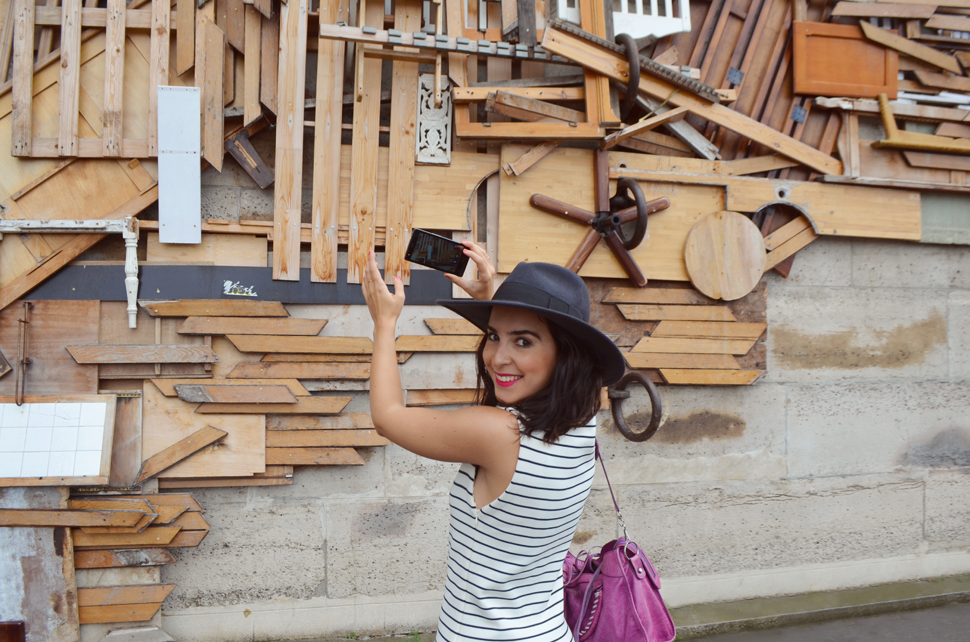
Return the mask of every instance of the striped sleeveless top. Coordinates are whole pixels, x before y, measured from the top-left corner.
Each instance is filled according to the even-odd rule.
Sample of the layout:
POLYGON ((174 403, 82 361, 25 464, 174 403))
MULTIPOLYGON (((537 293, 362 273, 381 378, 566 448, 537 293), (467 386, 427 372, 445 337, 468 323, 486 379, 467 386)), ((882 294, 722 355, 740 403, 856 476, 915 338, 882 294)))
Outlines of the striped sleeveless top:
POLYGON ((450 494, 449 555, 445 590, 435 642, 491 641, 570 642, 573 638, 564 618, 562 564, 573 537, 594 477, 595 416, 587 425, 572 430, 551 445, 522 433, 517 464, 510 484, 502 495, 478 511, 472 495, 476 466, 465 463, 460 468, 450 494))

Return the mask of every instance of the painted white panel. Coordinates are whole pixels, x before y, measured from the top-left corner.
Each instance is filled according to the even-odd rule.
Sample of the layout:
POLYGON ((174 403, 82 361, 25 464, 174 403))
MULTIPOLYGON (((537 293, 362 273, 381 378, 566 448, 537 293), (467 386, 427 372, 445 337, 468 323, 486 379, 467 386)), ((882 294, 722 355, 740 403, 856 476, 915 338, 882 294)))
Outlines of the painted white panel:
POLYGON ((57 402, 53 403, 26 403, 19 407, 14 404, 3 404, 0 410, 0 478, 37 477, 53 476, 64 477, 99 476, 105 437, 105 424, 108 420, 106 402, 57 402))
POLYGON ((200 88, 158 86, 158 161, 159 183, 159 242, 164 243, 176 243, 197 244, 201 242, 201 94, 200 88))

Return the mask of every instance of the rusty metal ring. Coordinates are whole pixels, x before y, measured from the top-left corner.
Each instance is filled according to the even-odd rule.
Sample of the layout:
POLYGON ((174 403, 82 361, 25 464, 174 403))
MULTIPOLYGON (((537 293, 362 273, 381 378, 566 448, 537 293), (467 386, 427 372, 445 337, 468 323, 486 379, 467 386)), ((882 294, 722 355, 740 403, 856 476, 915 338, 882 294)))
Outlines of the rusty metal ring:
POLYGON ((637 98, 639 94, 640 74, 640 61, 638 48, 635 40, 630 34, 622 33, 615 37, 616 44, 624 46, 627 59, 629 66, 629 74, 625 97, 620 108, 620 114, 622 122, 627 123, 630 115, 634 107, 637 103, 637 98))
POLYGON ((637 208, 637 222, 635 230, 630 240, 624 239, 624 247, 629 251, 637 248, 644 238, 647 230, 648 222, 648 211, 646 199, 638 183, 635 179, 629 177, 625 177, 618 180, 616 196, 620 196, 624 192, 623 198, 629 199, 628 194, 632 194, 634 202, 637 208))
POLYGON ((608 395, 611 401, 611 410, 615 424, 622 434, 630 441, 639 442, 649 440, 659 429, 663 414, 662 403, 659 392, 655 385, 640 372, 629 372, 617 383, 608 389, 608 395), (622 402, 631 395, 625 390, 630 383, 638 383, 644 387, 650 397, 652 408, 651 420, 648 426, 644 431, 636 432, 630 430, 622 413, 622 402))

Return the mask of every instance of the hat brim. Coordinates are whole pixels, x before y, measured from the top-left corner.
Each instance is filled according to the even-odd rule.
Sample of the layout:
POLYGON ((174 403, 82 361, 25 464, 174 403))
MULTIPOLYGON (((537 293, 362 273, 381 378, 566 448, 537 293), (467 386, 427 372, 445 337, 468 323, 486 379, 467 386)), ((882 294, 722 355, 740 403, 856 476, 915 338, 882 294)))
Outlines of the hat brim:
POLYGON ((528 310, 551 321, 574 337, 578 341, 590 349, 602 369, 604 385, 612 385, 621 379, 625 372, 626 366, 622 353, 613 341, 594 326, 572 316, 530 304, 511 301, 445 299, 436 301, 436 303, 462 316, 484 332, 487 328, 492 308, 498 306, 528 310))

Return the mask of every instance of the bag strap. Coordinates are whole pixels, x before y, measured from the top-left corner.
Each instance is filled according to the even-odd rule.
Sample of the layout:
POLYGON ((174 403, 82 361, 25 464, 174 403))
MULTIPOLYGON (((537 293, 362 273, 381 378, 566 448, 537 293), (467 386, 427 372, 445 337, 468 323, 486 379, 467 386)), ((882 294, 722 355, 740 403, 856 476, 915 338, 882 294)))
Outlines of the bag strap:
POLYGON ((617 515, 618 520, 622 528, 624 539, 628 540, 627 529, 619 506, 616 499, 610 483, 603 458, 602 458, 598 444, 598 440, 594 440, 595 458, 599 460, 599 461, 605 477, 617 515))

